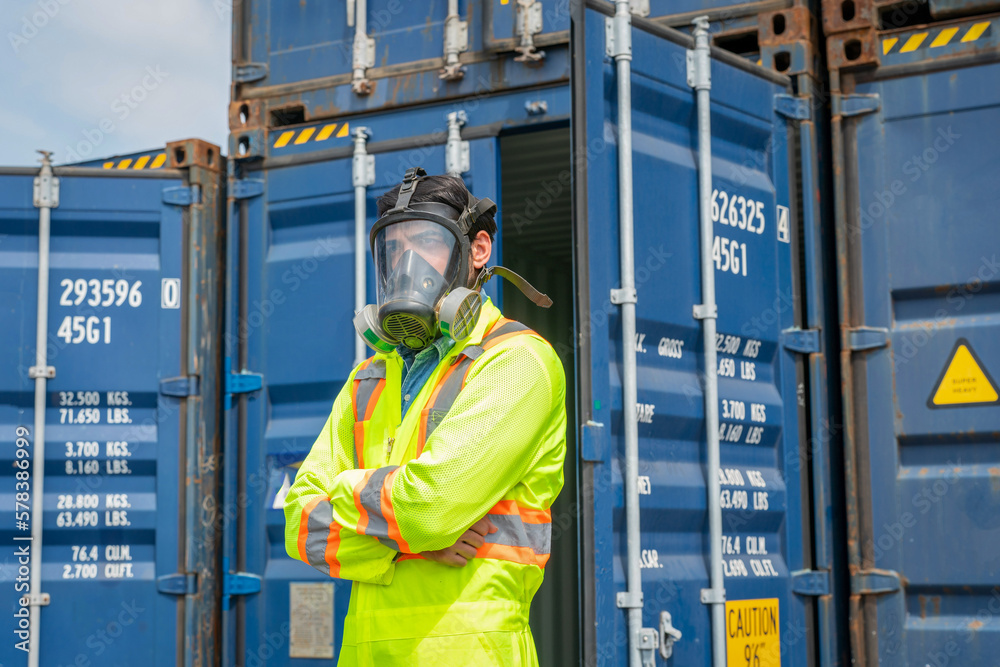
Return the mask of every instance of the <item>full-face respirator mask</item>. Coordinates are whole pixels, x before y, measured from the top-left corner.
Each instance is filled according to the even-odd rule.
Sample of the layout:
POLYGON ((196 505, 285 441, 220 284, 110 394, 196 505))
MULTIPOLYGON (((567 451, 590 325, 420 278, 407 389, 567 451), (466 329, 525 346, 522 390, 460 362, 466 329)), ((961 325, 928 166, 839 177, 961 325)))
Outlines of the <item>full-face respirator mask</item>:
POLYGON ((467 234, 481 215, 492 215, 497 207, 490 199, 476 199, 470 195, 465 209, 460 211, 447 204, 434 202, 409 203, 426 172, 420 167, 407 170, 395 206, 378 219, 371 231, 370 243, 376 270, 377 304, 370 304, 355 315, 354 327, 369 346, 379 352, 389 352, 401 344, 416 350, 426 347, 440 334, 461 342, 470 336, 478 323, 482 302, 478 289, 494 274, 508 279, 537 305, 548 308, 553 302, 515 273, 503 267, 484 268, 473 287, 467 286, 470 273, 470 241, 467 234))

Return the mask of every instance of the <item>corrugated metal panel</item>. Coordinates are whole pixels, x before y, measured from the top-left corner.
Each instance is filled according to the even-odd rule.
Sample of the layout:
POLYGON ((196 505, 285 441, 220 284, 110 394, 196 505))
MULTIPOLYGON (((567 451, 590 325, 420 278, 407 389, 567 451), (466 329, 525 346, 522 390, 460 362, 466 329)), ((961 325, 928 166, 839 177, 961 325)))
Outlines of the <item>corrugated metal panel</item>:
POLYGON ((844 77, 844 92, 877 100, 870 113, 844 119, 845 185, 839 232, 844 356, 852 361, 845 383, 845 416, 849 437, 848 460, 856 470, 856 482, 848 489, 857 576, 852 580, 852 628, 855 634, 854 657, 859 665, 992 664, 1000 648, 995 617, 1000 545, 1000 449, 996 443, 1000 425, 998 324, 1000 269, 995 252, 1000 245, 996 216, 995 156, 1000 146, 995 128, 1000 99, 1000 71, 996 48, 978 56, 989 64, 948 68, 948 61, 911 65, 844 77))
POLYGON ((17 649, 19 596, 27 593, 26 559, 42 559, 42 591, 51 597, 40 616, 40 664, 165 665, 212 662, 216 657, 217 591, 219 587, 214 519, 218 504, 219 431, 216 420, 220 390, 217 346, 221 339, 221 177, 218 172, 184 164, 184 170, 163 169, 154 178, 71 168, 59 169, 59 204, 52 209, 48 312, 48 364, 56 369, 47 386, 44 501, 16 483, 15 434, 33 430, 33 384, 27 369, 34 364, 40 213, 32 203, 32 175, 4 175, 0 195, 0 306, 6 324, 0 332, 4 371, 0 376, 0 409, 4 446, 2 483, 3 539, 0 549, 0 578, 8 588, 1 629, 8 639, 0 651, 3 665, 27 665, 27 654, 17 649), (44 502, 43 544, 15 540, 31 533, 14 510, 44 502), (178 203, 193 185, 200 191, 189 204, 178 203))

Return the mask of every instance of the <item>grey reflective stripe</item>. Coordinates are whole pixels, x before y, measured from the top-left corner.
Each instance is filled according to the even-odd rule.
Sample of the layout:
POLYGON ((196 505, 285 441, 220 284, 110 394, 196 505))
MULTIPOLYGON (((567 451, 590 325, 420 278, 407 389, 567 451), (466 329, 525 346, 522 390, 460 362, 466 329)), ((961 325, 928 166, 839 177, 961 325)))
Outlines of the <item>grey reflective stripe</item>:
POLYGON ((375 391, 382 379, 376 379, 373 378, 361 380, 356 393, 356 405, 358 421, 364 421, 367 413, 368 405, 375 391))
POLYGON ((357 372, 354 378, 355 380, 374 379, 384 379, 386 376, 386 371, 385 362, 381 360, 373 360, 369 365, 357 372))
POLYGON ((481 346, 485 347, 488 343, 497 338, 504 335, 517 332, 526 332, 531 331, 529 327, 517 321, 510 321, 492 332, 482 341, 481 346))
POLYGON ((305 545, 305 556, 308 563, 323 572, 329 575, 330 567, 325 558, 325 554, 332 522, 332 505, 327 499, 321 499, 309 514, 307 522, 307 535, 305 545))
POLYGON ((549 554, 551 547, 551 523, 542 524, 524 523, 520 517, 515 515, 504 515, 490 514, 486 516, 498 528, 497 532, 485 537, 485 542, 517 547, 528 547, 536 554, 541 555, 549 554))
POLYGON ((464 355, 464 356, 474 360, 478 359, 485 351, 480 345, 473 345, 465 348, 461 351, 460 356, 464 355))
POLYGON ((398 551, 399 547, 395 541, 388 537, 388 525, 381 509, 381 493, 385 479, 389 473, 398 468, 398 466, 385 466, 375 470, 370 477, 368 482, 359 495, 361 503, 368 513, 368 524, 364 534, 379 538, 380 542, 398 551))

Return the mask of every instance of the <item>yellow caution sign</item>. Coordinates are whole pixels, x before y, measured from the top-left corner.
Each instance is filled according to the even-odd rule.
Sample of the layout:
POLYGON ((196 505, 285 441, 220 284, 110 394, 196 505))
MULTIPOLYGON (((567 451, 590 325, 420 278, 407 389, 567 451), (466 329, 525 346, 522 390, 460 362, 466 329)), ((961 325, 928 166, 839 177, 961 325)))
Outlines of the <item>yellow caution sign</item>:
POLYGON ((725 602, 727 649, 727 667, 781 667, 780 648, 779 602, 776 597, 767 599, 735 600, 725 602))
POLYGON ((995 384, 972 349, 967 340, 959 339, 946 366, 939 379, 928 403, 930 407, 946 407, 973 404, 988 404, 997 403, 1000 398, 995 384))

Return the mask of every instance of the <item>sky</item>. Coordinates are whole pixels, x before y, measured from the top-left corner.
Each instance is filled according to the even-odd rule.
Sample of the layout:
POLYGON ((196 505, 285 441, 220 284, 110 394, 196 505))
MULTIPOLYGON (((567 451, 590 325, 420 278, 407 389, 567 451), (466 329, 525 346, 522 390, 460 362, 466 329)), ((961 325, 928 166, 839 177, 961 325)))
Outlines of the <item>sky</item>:
POLYGON ((197 137, 226 148, 228 129, 227 116, 231 62, 231 0, 2 0, 0 19, 0 166, 37 166, 37 149, 51 150, 56 165, 164 147, 168 141, 197 137))

